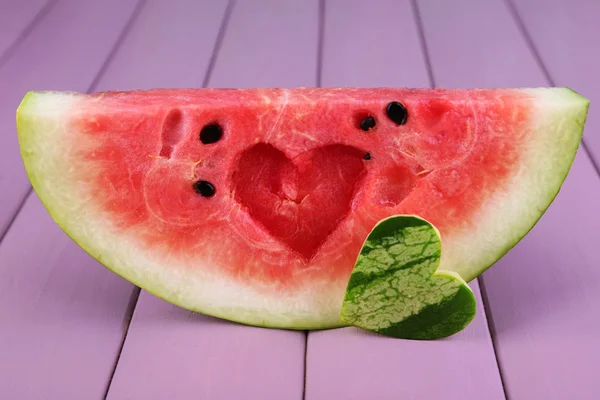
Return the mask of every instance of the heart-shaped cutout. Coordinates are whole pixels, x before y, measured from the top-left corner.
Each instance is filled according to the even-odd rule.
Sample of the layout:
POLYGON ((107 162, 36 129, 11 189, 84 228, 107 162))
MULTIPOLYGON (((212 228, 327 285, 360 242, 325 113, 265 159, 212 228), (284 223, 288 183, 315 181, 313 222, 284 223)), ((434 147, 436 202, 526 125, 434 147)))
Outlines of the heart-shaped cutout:
POLYGON ((439 265, 442 245, 439 233, 435 227, 427 221, 415 216, 395 216, 380 221, 370 233, 361 250, 347 287, 340 318, 342 322, 385 335, 398 338, 427 340, 447 337, 464 329, 474 318, 476 311, 476 302, 473 293, 467 283, 457 273, 445 271, 436 271, 439 265))
POLYGON ((359 183, 365 173, 364 152, 352 147, 343 145, 331 145, 310 150, 290 159, 283 152, 268 144, 260 143, 245 151, 240 157, 232 178, 235 197, 239 203, 246 207, 251 216, 265 227, 270 233, 309 261, 350 210, 350 204, 359 183))

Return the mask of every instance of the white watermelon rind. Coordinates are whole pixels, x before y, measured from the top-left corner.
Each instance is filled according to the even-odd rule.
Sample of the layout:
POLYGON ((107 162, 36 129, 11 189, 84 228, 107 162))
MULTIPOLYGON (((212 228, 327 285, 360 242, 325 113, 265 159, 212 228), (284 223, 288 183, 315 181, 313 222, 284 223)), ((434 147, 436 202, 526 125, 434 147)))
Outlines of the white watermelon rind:
MULTIPOLYGON (((17 126, 23 161, 32 186, 51 216, 69 237, 94 258, 109 269, 151 293, 183 308, 246 324, 268 327, 292 329, 322 329, 342 326, 339 315, 347 282, 314 282, 304 290, 288 296, 260 293, 224 277, 207 274, 200 264, 193 272, 178 265, 166 269, 149 252, 139 251, 134 239, 114 235, 110 224, 91 208, 68 178, 75 168, 64 156, 64 148, 69 145, 65 138, 77 137, 76 132, 69 132, 69 118, 77 109, 78 94, 65 92, 29 92, 17 110, 17 126)), ((568 88, 521 89, 535 98, 536 110, 530 127, 535 133, 523 149, 522 168, 507 190, 492 197, 478 213, 476 229, 468 228, 452 237, 442 237, 444 250, 438 270, 456 272, 467 282, 475 278, 501 258, 531 230, 558 194, 571 167, 582 137, 589 101, 568 88)))
POLYGON ((569 88, 534 88, 522 89, 535 97, 536 108, 530 129, 536 133, 523 146, 520 172, 512 178, 509 187, 491 197, 479 211, 477 229, 466 229, 463 236, 457 233, 444 241, 444 252, 439 269, 457 272, 468 282, 474 279, 497 262, 526 236, 534 227, 558 195, 572 166, 581 142, 590 101, 569 88), (488 251, 474 251, 470 249, 488 247, 488 251), (500 244, 496 246, 486 246, 487 243, 496 241, 500 244))

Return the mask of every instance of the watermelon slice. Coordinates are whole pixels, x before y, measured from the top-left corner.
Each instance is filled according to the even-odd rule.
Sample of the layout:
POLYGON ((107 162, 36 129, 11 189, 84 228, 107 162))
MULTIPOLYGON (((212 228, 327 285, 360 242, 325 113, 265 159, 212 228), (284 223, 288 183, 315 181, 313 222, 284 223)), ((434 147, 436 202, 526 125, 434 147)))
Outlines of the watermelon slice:
POLYGON ((314 329, 341 326, 340 313, 350 275, 366 237, 381 219, 400 214, 417 215, 437 227, 443 239, 443 252, 437 272, 455 273, 467 283, 497 261, 532 228, 560 190, 579 145, 590 102, 567 88, 462 90, 446 89, 183 89, 81 94, 69 92, 28 92, 16 114, 23 160, 34 189, 58 225, 89 254, 116 273, 156 295, 187 309, 247 324, 294 329, 314 329))

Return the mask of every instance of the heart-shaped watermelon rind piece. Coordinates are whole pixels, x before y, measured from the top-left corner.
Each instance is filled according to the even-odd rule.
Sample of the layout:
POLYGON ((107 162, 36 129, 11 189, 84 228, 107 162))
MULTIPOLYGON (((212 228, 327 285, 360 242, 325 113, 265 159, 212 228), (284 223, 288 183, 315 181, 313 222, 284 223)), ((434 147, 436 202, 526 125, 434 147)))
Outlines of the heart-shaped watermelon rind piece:
POLYGON ((459 275, 454 272, 448 271, 439 271, 434 274, 433 278, 442 281, 447 281, 460 282, 456 292, 452 295, 446 298, 436 306, 429 306, 424 308, 416 315, 407 318, 403 321, 386 330, 379 331, 379 333, 389 336, 411 339, 429 340, 434 339, 438 339, 450 336, 461 331, 465 328, 472 322, 476 315, 476 299, 470 287, 459 275))
POLYGON ((408 339, 438 339, 452 335, 464 329, 473 319, 476 313, 476 301, 472 291, 466 282, 456 273, 449 271, 436 271, 441 258, 442 244, 439 232, 431 223, 417 216, 401 216, 388 217, 378 223, 367 238, 360 253, 349 281, 340 317, 342 322, 392 337, 408 339))

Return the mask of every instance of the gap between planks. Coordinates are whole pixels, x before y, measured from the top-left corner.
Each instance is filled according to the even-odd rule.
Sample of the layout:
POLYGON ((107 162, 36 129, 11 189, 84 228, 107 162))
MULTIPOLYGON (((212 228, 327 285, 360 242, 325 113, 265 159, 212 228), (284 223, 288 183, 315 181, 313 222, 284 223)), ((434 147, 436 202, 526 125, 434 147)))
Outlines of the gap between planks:
POLYGON ((216 62, 219 52, 222 46, 223 41, 231 18, 232 12, 236 3, 236 0, 229 0, 226 7, 224 14, 217 36, 216 40, 209 62, 205 76, 202 83, 202 87, 206 88, 211 78, 216 62))
MULTIPOLYGON (((523 19, 520 15, 518 10, 513 0, 503 0, 509 12, 515 23, 535 61, 541 70, 544 77, 549 84, 554 87, 556 86, 555 81, 552 77, 542 58, 541 53, 537 48, 530 33, 527 28, 523 19)), ((593 156, 584 137, 581 138, 581 146, 583 150, 589 158, 597 176, 600 178, 600 164, 593 156)))
MULTIPOLYGON (((125 25, 117 40, 100 69, 94 78, 87 91, 88 93, 93 92, 104 75, 108 67, 114 58, 125 39, 131 30, 146 4, 147 0, 139 0, 134 9, 131 16, 125 25)), ((112 371, 108 380, 103 398, 106 399, 108 394, 109 389, 116 370, 117 365, 121 355, 135 308, 137 304, 140 294, 140 288, 134 285, 127 307, 125 317, 126 322, 122 338, 112 371)), ((31 194, 32 188, 29 189, 31 194)))
MULTIPOLYGON (((202 87, 206 87, 209 81, 211 76, 229 24, 230 19, 236 0, 228 0, 228 1, 210 59, 203 81, 202 87)), ((139 300, 142 288, 135 286, 127 307, 126 320, 126 325, 114 366, 107 384, 103 400, 107 399, 113 379, 115 375, 119 362, 129 331, 134 312, 139 300)), ((135 9, 131 17, 108 57, 93 82, 88 91, 89 92, 93 91, 102 78, 107 68, 135 23, 136 20, 141 13, 143 7, 148 0, 140 0, 135 9)))
MULTIPOLYGON (((147 0, 139 0, 130 17, 118 38, 100 69, 87 89, 87 93, 94 91, 98 83, 104 74, 107 68, 136 20, 147 0)), ((25 29, 23 33, 15 42, 20 44, 35 28, 58 2, 58 0, 50 0, 34 18, 29 26, 25 29)), ((20 215, 26 202, 33 192, 33 187, 30 185, 28 190, 16 210, 9 222, 5 231, 0 233, 0 246, 4 238, 10 230, 18 216, 20 215)), ((5 52, 4 56, 0 58, 0 66, 9 57, 4 57, 10 52, 12 55, 14 44, 5 52)))
MULTIPOLYGON (((316 87, 322 87, 322 76, 324 53, 325 24, 326 0, 319 0, 318 9, 318 28, 317 49, 316 82, 316 87)), ((303 373, 303 386, 302 399, 305 400, 306 398, 308 358, 308 340, 309 330, 304 332, 305 337, 304 344, 304 356, 303 360, 304 364, 303 373)))
MULTIPOLYGON (((481 295, 486 321, 487 327, 491 341, 492 347, 503 392, 505 399, 509 400, 506 387, 505 380, 496 345, 496 340, 493 322, 491 315, 491 311, 488 305, 488 298, 485 285, 482 279, 477 278, 481 295)), ((411 0, 411 3, 417 27, 423 53, 426 65, 431 88, 436 88, 436 83, 426 38, 424 26, 418 3, 418 0, 411 0)))
MULTIPOLYGON (((0 54, 0 68, 4 64, 27 38, 34 30, 37 26, 48 14, 58 2, 58 0, 50 0, 39 11, 18 37, 7 49, 3 54, 0 54)), ((1 244, 5 236, 11 228, 22 209, 32 190, 32 188, 30 188, 23 198, 21 202, 10 219, 4 231, 0 231, 0 244, 1 244)))
POLYGON ((13 43, 7 48, 3 54, 0 54, 0 67, 8 60, 21 44, 33 31, 37 26, 46 16, 51 10, 58 2, 58 0, 49 0, 36 14, 27 26, 23 30, 13 43))

